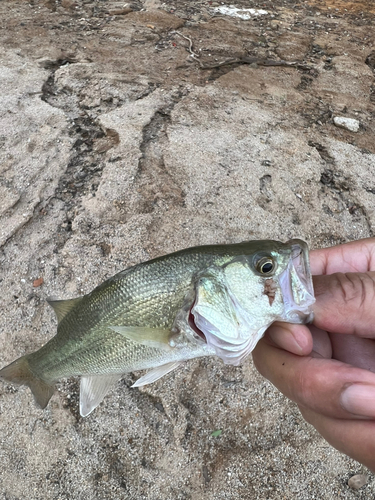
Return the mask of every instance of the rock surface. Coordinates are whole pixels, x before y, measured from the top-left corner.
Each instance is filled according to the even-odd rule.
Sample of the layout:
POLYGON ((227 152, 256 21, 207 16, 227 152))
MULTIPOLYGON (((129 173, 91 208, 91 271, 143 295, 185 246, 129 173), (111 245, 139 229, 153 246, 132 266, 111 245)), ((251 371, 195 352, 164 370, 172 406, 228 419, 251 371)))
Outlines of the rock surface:
MULTIPOLYGON (((265 0, 251 5, 269 13, 244 20, 214 13, 215 2, 177 0, 173 2, 135 1, 125 6, 117 1, 4 0, 0 5, 4 28, 0 33, 0 121, 1 307, 3 312, 0 330, 1 366, 45 343, 56 331, 56 323, 46 297, 69 298, 89 292, 100 282, 128 266, 187 246, 261 238, 286 239, 302 236, 314 248, 375 235, 375 146, 374 9, 370 1, 293 3, 265 0), (204 71, 201 66, 247 56, 304 63, 299 67, 233 64, 204 71), (356 116, 362 125, 356 134, 334 126, 333 116, 356 116)), ((298 410, 257 373, 249 358, 241 368, 228 367, 210 358, 187 363, 182 369, 141 390, 129 389, 137 376, 129 373, 88 419, 78 418, 78 381, 62 381, 47 410, 36 409, 29 390, 1 383, 0 456, 0 498, 57 499, 293 499, 372 498, 375 493, 374 476, 357 492, 346 485, 360 465, 332 449, 301 417, 298 410)), ((249 7, 246 1, 230 2, 238 9, 249 7)))

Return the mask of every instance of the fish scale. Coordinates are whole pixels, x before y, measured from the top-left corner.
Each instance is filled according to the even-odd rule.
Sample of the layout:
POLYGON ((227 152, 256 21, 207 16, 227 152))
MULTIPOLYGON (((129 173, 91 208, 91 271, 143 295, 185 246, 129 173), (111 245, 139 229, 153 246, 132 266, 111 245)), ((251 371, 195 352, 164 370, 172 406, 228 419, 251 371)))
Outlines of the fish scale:
MULTIPOLYGON (((49 382, 68 376, 85 374, 124 373, 130 370, 139 370, 174 360, 185 359, 188 353, 193 357, 206 355, 207 351, 199 345, 187 352, 181 348, 172 354, 134 343, 109 330, 107 326, 124 325, 171 328, 176 314, 191 283, 192 277, 202 266, 210 265, 215 262, 214 256, 205 254, 203 259, 196 255, 185 254, 172 259, 167 263, 160 259, 155 261, 152 266, 139 265, 120 273, 95 289, 82 300, 59 324, 57 335, 41 349, 29 357, 30 367, 34 373, 43 372, 43 378, 49 382), (167 302, 168 298, 173 298, 172 302, 167 302), (93 355, 93 347, 97 356, 93 355)), ((222 262, 221 255, 216 261, 222 262)))

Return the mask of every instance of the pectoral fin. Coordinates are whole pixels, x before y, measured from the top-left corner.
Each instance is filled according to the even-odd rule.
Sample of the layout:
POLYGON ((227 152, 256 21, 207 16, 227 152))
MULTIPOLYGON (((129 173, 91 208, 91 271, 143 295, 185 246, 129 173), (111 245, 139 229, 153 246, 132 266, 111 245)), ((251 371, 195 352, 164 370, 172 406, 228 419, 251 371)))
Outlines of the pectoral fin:
POLYGON ((171 349, 169 342, 172 335, 171 331, 167 329, 157 328, 138 327, 126 326, 111 326, 110 329, 124 336, 128 339, 134 342, 144 345, 148 347, 152 347, 162 349, 171 349))
POLYGON ((82 417, 89 415, 100 403, 110 390, 122 376, 122 374, 113 374, 109 375, 82 376, 80 383, 80 413, 82 417))
POLYGON ((171 362, 160 366, 153 369, 137 380, 131 387, 140 387, 154 382, 165 375, 178 367, 183 362, 177 361, 171 362))

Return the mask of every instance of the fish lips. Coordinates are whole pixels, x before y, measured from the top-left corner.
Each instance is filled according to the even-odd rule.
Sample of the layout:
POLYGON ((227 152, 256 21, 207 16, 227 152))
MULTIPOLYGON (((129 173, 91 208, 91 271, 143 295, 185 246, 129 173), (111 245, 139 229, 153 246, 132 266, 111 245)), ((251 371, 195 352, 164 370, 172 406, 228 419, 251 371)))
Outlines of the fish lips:
POLYGON ((284 306, 284 314, 279 320, 294 323, 307 323, 312 322, 313 318, 312 306, 315 302, 312 278, 309 261, 308 245, 303 241, 296 238, 285 243, 290 247, 290 259, 286 269, 279 275, 279 282, 283 298, 284 306))

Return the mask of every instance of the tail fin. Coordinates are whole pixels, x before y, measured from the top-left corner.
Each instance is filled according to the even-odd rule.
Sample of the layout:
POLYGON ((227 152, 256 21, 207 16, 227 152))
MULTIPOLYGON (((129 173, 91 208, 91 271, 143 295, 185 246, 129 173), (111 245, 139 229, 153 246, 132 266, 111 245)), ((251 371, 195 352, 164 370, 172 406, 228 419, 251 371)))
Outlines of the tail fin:
POLYGON ((0 378, 1 378, 12 383, 29 386, 34 396, 36 403, 43 409, 45 408, 54 392, 54 386, 47 383, 40 378, 34 375, 30 369, 27 356, 23 356, 2 369, 0 371, 0 378))

